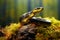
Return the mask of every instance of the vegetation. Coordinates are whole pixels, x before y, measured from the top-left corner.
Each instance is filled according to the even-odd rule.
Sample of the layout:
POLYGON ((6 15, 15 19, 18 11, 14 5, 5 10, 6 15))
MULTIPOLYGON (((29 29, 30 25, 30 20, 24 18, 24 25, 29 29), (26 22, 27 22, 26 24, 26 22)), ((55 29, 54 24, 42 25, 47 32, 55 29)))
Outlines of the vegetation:
POLYGON ((39 27, 38 32, 39 30, 40 34, 39 33, 36 35, 39 35, 35 38, 38 40, 60 40, 60 21, 55 19, 53 16, 52 18, 46 17, 48 18, 44 18, 47 19, 51 20, 51 24, 52 22, 51 26, 50 26, 46 28, 39 27))
MULTIPOLYGON (((36 40, 60 40, 60 21, 55 19, 54 17, 48 18, 50 17, 47 17, 43 19, 50 20, 52 24, 50 24, 52 25, 45 28, 44 26, 43 28, 43 25, 38 27, 36 38, 36 40)), ((10 33, 15 34, 15 31, 18 30, 19 26, 20 28, 20 23, 11 23, 10 25, 5 27, 5 29, 3 29, 4 31, 8 36, 12 34, 10 33)), ((0 40, 5 40, 5 37, 0 37, 0 40)))

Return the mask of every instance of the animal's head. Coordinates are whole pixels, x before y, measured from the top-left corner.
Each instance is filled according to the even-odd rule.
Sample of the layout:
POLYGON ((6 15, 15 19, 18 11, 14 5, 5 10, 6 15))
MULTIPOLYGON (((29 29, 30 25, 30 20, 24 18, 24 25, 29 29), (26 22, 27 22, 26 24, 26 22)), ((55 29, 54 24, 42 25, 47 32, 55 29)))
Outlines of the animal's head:
POLYGON ((42 7, 38 7, 40 8, 34 8, 36 9, 32 10, 33 13, 37 13, 41 12, 44 8, 42 7))

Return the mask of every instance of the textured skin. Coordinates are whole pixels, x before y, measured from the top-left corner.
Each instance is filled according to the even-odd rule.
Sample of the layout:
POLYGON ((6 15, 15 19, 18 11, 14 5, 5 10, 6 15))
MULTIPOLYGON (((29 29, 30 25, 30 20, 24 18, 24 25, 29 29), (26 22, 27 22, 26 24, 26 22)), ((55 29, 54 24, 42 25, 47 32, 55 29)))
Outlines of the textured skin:
POLYGON ((19 21, 23 24, 25 24, 29 22, 29 18, 30 19, 38 13, 42 12, 43 8, 44 7, 38 7, 40 8, 35 8, 35 9, 29 12, 25 13, 20 17, 19 21))
MULTIPOLYGON (((31 19, 33 16, 35 16, 37 13, 41 12, 43 10, 43 7, 36 8, 32 10, 31 12, 28 12, 24 14, 20 17, 20 20, 19 20, 22 26, 25 26, 24 24, 29 23, 29 19, 31 19)), ((8 40, 10 39, 10 37, 12 34, 10 35, 8 34, 8 35, 6 34, 7 35, 7 38, 6 38, 8 40), (9 35, 9 36, 8 35, 9 35)), ((27 31, 30 34, 30 31, 32 33, 32 31, 34 28, 27 29, 29 30, 29 32, 27 31)), ((25 30, 23 29, 24 31, 23 32, 25 32, 25 30, 27 30, 26 27, 25 30)), ((14 30, 13 28, 12 30, 14 30)), ((22 33, 21 31, 20 32, 22 33)), ((21 27, 22 28, 22 27, 21 27)), ((21 29, 22 30, 22 29, 21 29)), ((6 31, 7 32, 7 31, 6 31)), ((34 31, 33 32, 34 32, 34 31)), ((3 34, 3 33, 2 33, 3 34)), ((4 33, 5 34, 5 33, 4 33)), ((31 35, 32 35, 32 34, 31 35)))

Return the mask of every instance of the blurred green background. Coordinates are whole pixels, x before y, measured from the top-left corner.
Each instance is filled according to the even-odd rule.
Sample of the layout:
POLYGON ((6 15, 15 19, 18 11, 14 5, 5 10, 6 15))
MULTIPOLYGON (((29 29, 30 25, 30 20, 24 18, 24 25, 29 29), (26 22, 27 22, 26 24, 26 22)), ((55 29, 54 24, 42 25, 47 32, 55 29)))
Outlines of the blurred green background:
POLYGON ((44 11, 42 12, 43 13, 37 16, 48 17, 55 17, 56 19, 60 19, 59 16, 60 18, 60 0, 0 0, 0 25, 4 25, 12 22, 18 22, 19 20, 20 15, 26 12, 30 11, 35 8, 38 7, 44 7, 44 11))

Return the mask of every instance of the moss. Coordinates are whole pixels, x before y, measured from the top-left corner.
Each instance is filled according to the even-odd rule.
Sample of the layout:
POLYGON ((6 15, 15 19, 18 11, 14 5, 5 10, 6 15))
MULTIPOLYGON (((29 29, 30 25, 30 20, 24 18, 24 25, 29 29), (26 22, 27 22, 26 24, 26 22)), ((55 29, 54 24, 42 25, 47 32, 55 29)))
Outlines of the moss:
MULTIPOLYGON (((44 25, 38 27, 36 38, 36 40, 59 40, 60 38, 60 21, 56 19, 53 17, 51 18, 48 17, 44 18, 44 19, 52 21, 51 22, 51 26, 49 26, 45 28, 43 27, 44 25), (38 36, 38 34, 39 34, 39 35, 38 36)), ((11 23, 11 25, 10 26, 6 26, 4 30, 5 33, 7 34, 8 33, 15 34, 14 31, 15 33, 16 29, 17 31, 20 26, 20 24, 18 23, 11 23)), ((0 37, 0 40, 5 40, 5 38, 4 37, 0 37)), ((9 35, 11 34, 8 34, 9 35)))
MULTIPOLYGON (((43 27, 41 27, 38 30, 40 32, 40 34, 43 34, 43 38, 45 40, 47 38, 47 40, 59 40, 60 39, 60 21, 54 18, 54 17, 50 18, 48 17, 43 19, 44 19, 50 20, 52 24, 51 24, 52 25, 44 29, 43 27), (41 32, 42 31, 42 32, 41 32)), ((37 36, 37 40, 40 40, 42 38, 37 36), (40 39, 39 39, 40 38, 40 39)))

